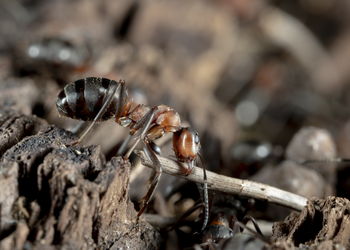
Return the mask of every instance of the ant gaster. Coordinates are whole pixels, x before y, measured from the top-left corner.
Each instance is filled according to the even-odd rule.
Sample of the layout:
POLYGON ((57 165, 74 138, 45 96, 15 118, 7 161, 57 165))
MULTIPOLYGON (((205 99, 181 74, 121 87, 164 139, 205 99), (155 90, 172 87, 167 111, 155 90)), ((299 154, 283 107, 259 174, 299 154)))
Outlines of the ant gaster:
MULTIPOLYGON (((118 82, 104 78, 92 77, 78 80, 65 86, 65 88, 59 93, 56 105, 60 114, 75 119, 92 122, 83 132, 80 137, 74 144, 79 143, 88 133, 96 122, 110 119, 114 116, 117 123, 122 126, 130 128, 130 134, 136 137, 135 141, 124 156, 127 159, 141 140, 145 144, 144 150, 146 154, 153 163, 155 167, 155 173, 151 178, 151 182, 149 190, 143 198, 141 208, 137 215, 140 216, 144 211, 153 195, 159 181, 162 171, 161 165, 156 155, 156 151, 154 148, 154 141, 169 132, 173 133, 173 148, 178 161, 184 163, 180 173, 187 175, 191 173, 194 163, 198 158, 200 147, 200 143, 198 133, 191 128, 182 127, 179 114, 173 109, 164 105, 160 105, 152 107, 136 103, 129 97, 125 82, 121 80, 118 82)), ((204 229, 207 222, 208 213, 206 177, 203 191, 205 205, 204 218, 202 229, 204 229)), ((203 166, 204 176, 205 176, 205 169, 203 166)))

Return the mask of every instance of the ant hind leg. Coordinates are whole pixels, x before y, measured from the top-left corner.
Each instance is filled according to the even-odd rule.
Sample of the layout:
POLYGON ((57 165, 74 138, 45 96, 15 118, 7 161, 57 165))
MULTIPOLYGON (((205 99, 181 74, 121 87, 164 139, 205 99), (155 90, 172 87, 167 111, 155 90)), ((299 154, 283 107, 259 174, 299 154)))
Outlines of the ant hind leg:
POLYGON ((162 172, 162 168, 160 163, 155 153, 150 145, 150 144, 145 142, 145 146, 144 150, 147 156, 153 163, 155 167, 155 170, 153 174, 150 178, 150 185, 149 189, 146 194, 142 199, 142 206, 137 215, 139 217, 143 213, 147 206, 149 202, 152 198, 154 194, 155 189, 157 186, 159 182, 162 172))

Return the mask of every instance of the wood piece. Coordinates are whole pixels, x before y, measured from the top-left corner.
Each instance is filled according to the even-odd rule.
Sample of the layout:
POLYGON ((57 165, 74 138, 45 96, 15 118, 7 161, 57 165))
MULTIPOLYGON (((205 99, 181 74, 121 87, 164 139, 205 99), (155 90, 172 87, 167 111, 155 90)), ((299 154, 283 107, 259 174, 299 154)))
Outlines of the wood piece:
POLYGON ((34 134, 44 127, 46 123, 44 121, 32 116, 24 116, 12 110, 0 110, 0 156, 9 148, 17 143, 23 138, 30 135, 34 134))
MULTIPOLYGON (((136 212, 128 197, 130 163, 119 158, 113 158, 107 165, 99 146, 67 148, 63 145, 77 139, 70 133, 52 126, 47 126, 35 135, 25 136, 25 131, 20 142, 14 145, 8 145, 0 161, 0 202, 1 206, 0 235, 0 249, 22 249, 28 247, 32 249, 116 249, 128 247, 132 249, 159 249, 159 233, 142 219, 136 222, 136 212)), ((29 120, 35 125, 35 117, 21 115, 19 119, 29 120)), ((9 115, 8 120, 17 117, 9 115)))
POLYGON ((273 243, 276 248, 284 247, 284 249, 295 249, 295 247, 303 247, 310 249, 350 249, 350 218, 349 214, 350 206, 350 201, 344 198, 330 196, 326 199, 316 199, 309 201, 307 205, 300 214, 294 213, 290 215, 282 222, 275 223, 273 227, 273 239, 277 242, 273 243))
MULTIPOLYGON (((210 189, 228 193, 229 194, 236 194, 264 200, 300 211, 306 204, 307 200, 306 198, 280 189, 267 185, 247 180, 233 178, 217 174, 207 170, 208 188, 210 189)), ((180 175, 181 166, 179 163, 163 157, 158 157, 164 172, 173 175, 180 175)), ((187 176, 180 176, 194 182, 203 183, 203 170, 197 167, 194 167, 192 173, 187 176)), ((153 164, 147 158, 143 152, 140 151, 136 154, 141 158, 143 165, 153 168, 153 164)))

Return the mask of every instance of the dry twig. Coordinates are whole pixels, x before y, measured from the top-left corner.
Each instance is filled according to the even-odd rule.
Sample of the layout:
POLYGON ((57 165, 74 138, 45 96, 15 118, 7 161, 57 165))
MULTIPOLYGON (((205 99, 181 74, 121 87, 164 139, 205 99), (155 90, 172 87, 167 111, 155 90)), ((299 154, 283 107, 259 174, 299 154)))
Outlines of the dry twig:
MULTIPOLYGON (((230 194, 236 194, 268 201, 277 204, 300 211, 306 206, 307 198, 282 190, 268 185, 247 180, 233 178, 221 175, 208 171, 207 172, 207 181, 209 189, 224 192, 230 194)), ((162 166, 164 172, 168 174, 180 176, 194 182, 203 183, 203 170, 195 166, 191 175, 186 176, 180 175, 181 164, 170 159, 158 156, 158 158, 162 166)), ((153 168, 153 164, 145 155, 142 151, 136 152, 141 159, 143 165, 153 168)))

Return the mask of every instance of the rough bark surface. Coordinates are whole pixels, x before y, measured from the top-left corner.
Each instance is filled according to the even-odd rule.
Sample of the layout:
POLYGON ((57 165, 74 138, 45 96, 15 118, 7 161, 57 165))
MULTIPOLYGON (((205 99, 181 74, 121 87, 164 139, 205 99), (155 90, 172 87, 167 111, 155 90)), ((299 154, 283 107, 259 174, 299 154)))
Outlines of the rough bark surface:
POLYGON ((139 249, 159 249, 159 234, 149 224, 142 220, 136 222, 136 213, 133 206, 128 197, 129 173, 129 163, 120 158, 113 158, 107 164, 98 146, 80 147, 65 147, 64 145, 75 139, 73 135, 61 129, 48 125, 40 119, 34 116, 21 115, 13 111, 0 111, 0 225, 0 249, 118 249, 122 248, 139 249))
POLYGON ((274 245, 277 249, 295 249, 295 247, 311 249, 350 249, 350 201, 344 198, 331 196, 326 199, 317 199, 309 201, 308 204, 300 214, 294 213, 291 214, 282 222, 275 223, 273 229, 273 237, 276 241, 274 245))

